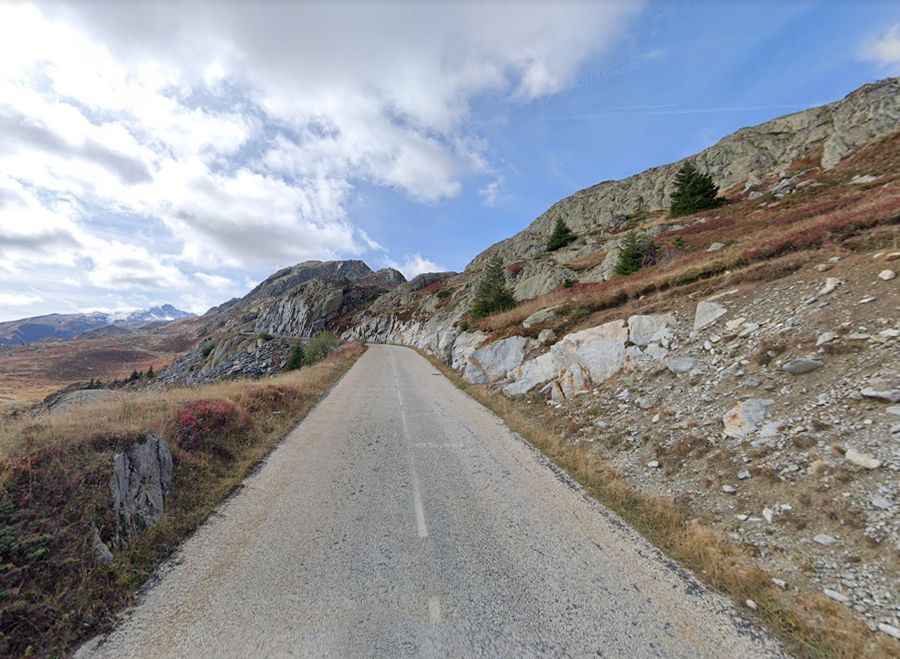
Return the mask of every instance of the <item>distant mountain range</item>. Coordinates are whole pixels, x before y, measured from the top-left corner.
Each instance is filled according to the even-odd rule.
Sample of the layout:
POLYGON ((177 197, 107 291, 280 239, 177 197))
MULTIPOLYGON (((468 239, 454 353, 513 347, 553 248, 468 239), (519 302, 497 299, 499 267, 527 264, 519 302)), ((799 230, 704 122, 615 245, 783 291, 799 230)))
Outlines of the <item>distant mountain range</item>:
POLYGON ((104 328, 117 328, 123 330, 135 329, 192 317, 193 314, 180 310, 169 304, 165 304, 151 308, 122 313, 95 312, 75 314, 51 314, 0 323, 0 347, 19 346, 49 339, 69 340, 93 331, 101 335, 104 328))

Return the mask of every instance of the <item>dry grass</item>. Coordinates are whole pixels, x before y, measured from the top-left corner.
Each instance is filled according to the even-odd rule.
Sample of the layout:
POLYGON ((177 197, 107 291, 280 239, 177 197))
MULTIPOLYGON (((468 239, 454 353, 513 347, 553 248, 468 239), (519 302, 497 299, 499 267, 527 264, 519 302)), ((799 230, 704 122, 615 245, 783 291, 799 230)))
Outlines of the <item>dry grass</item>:
MULTIPOLYGON (((479 320, 478 327, 485 331, 496 332, 517 324, 536 311, 554 305, 584 308, 594 311, 621 306, 631 299, 674 288, 681 288, 698 281, 755 267, 756 280, 783 275, 776 270, 768 270, 763 264, 789 255, 812 251, 832 243, 847 241, 866 242, 869 234, 877 235, 879 242, 887 244, 894 238, 893 228, 900 222, 900 177, 884 175, 876 188, 867 189, 856 186, 833 185, 832 178, 848 178, 873 158, 879 163, 890 158, 891 172, 900 172, 900 138, 899 134, 868 150, 824 176, 825 184, 819 188, 804 188, 772 207, 761 208, 758 201, 744 201, 684 218, 690 225, 657 236, 657 244, 668 244, 680 237, 689 251, 674 253, 662 263, 626 277, 618 277, 606 282, 581 284, 559 289, 525 302, 510 310, 479 320), (705 248, 714 241, 732 245, 719 252, 706 252, 705 248)), ((594 255, 583 257, 587 265, 594 255)))
POLYGON ((63 656, 82 640, 110 627, 117 613, 132 602, 135 592, 184 538, 191 534, 305 415, 365 350, 360 344, 343 347, 318 364, 263 381, 234 381, 200 387, 130 393, 118 401, 75 408, 65 414, 15 419, 0 426, 0 564, 0 656, 63 656), (175 462, 174 486, 161 522, 117 549, 112 565, 96 565, 92 559, 91 526, 96 526, 105 542, 112 543, 116 521, 110 508, 109 487, 113 454, 142 438, 147 431, 157 431, 168 440, 175 462))
POLYGON ((422 353, 461 389, 503 418, 510 428, 524 437, 582 484, 589 493, 618 514, 649 540, 692 571, 705 583, 732 596, 739 603, 752 598, 759 607, 756 615, 782 638, 790 650, 802 657, 900 657, 900 644, 884 636, 873 633, 847 609, 834 603, 817 593, 782 591, 774 586, 769 575, 743 550, 693 516, 685 507, 671 500, 641 493, 633 487, 613 468, 587 446, 573 444, 565 440, 564 431, 543 410, 536 412, 524 402, 512 400, 486 387, 469 385, 454 371, 435 358, 422 353))
POLYGON ((127 335, 97 338, 84 338, 67 341, 44 341, 25 346, 0 349, 0 413, 8 406, 33 403, 74 382, 86 382, 93 378, 105 381, 126 378, 133 370, 146 371, 151 365, 157 372, 193 345, 197 325, 192 321, 175 324, 154 330, 137 331, 127 335))

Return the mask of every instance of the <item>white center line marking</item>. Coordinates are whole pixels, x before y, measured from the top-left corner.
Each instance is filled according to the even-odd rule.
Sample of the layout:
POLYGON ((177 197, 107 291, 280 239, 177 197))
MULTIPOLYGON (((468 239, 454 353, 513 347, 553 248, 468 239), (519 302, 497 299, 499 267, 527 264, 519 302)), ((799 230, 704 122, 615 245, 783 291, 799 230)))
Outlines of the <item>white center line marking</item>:
POLYGON ((441 622, 441 610, 439 598, 437 596, 433 596, 428 600, 429 617, 431 624, 437 624, 441 622))
POLYGON ((415 512, 416 518, 418 537, 423 538, 428 537, 428 533, 422 501, 418 476, 415 467, 413 453, 409 450, 410 440, 410 436, 403 398, 396 369, 396 364, 392 359, 392 367, 395 377, 396 390, 400 407, 400 412, 404 438, 406 444, 411 476, 415 512))

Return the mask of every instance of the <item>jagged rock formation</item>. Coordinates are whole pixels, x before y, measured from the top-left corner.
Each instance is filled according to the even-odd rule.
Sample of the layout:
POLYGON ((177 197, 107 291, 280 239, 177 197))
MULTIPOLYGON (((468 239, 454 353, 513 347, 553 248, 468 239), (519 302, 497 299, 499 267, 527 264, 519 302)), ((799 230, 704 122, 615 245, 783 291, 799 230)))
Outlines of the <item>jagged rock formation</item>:
MULTIPOLYGON (((362 261, 306 262, 274 274, 241 300, 232 300, 206 314, 206 342, 172 367, 163 377, 177 381, 201 381, 229 375, 259 375, 276 371, 285 363, 290 347, 283 337, 304 337, 326 328, 341 332, 345 337, 374 342, 392 342, 420 347, 465 370, 469 358, 486 338, 479 332, 467 331, 465 320, 485 258, 499 253, 506 264, 508 279, 518 300, 533 298, 572 282, 598 282, 610 277, 623 231, 634 224, 636 214, 652 214, 642 225, 653 234, 677 227, 657 210, 666 208, 681 161, 652 169, 619 181, 602 182, 558 202, 518 234, 485 250, 460 274, 432 272, 406 283, 398 271, 384 270, 374 274, 362 261), (562 218, 579 237, 573 244, 548 254, 545 243, 557 218, 562 218)), ((859 149, 895 131, 900 123, 900 79, 894 78, 861 87, 839 101, 738 131, 689 159, 711 175, 722 191, 735 201, 766 194, 776 200, 814 182, 808 172, 825 172, 859 149)), ((581 379, 581 373, 568 362, 554 376, 561 386, 581 379)), ((645 354, 649 348, 631 340, 629 359, 645 354)), ((714 304, 702 310, 716 316, 714 304)), ((706 322, 703 312, 697 317, 700 327, 706 322)))
POLYGON ((238 376, 259 376, 279 371, 284 367, 294 344, 324 330, 333 329, 340 318, 364 306, 406 281, 401 272, 388 268, 373 272, 362 260, 342 261, 309 261, 278 271, 261 283, 243 298, 230 301, 213 309, 203 316, 202 342, 193 350, 178 360, 161 375, 162 382, 193 383, 238 376))

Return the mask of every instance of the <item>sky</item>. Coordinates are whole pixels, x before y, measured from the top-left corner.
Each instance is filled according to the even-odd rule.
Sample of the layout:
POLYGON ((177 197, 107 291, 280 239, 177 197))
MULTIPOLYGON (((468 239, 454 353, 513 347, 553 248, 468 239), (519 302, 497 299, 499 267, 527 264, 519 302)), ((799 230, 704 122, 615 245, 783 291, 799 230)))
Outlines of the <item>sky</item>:
POLYGON ((626 0, 582 3, 245 2, 168 0, 163 2, 0 3, 0 321, 45 313, 136 309, 167 302, 196 313, 244 293, 277 269, 308 259, 359 258, 375 269, 391 266, 410 277, 427 271, 460 270, 488 245, 518 232, 556 201, 598 181, 620 178, 697 152, 739 128, 837 99, 864 83, 900 73, 900 2, 691 2, 626 0))

